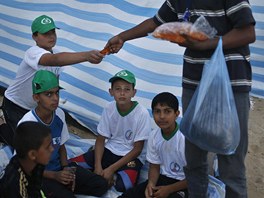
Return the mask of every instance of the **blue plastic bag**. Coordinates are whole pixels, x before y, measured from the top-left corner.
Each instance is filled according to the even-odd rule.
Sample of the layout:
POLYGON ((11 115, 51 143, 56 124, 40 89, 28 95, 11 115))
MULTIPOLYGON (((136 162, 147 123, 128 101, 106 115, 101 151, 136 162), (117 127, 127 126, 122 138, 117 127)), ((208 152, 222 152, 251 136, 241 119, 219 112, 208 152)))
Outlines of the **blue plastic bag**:
POLYGON ((210 175, 207 177, 209 177, 209 181, 207 193, 207 197, 210 198, 225 198, 226 191, 225 188, 225 184, 223 182, 216 178, 210 175))
POLYGON ((187 139, 202 149, 205 150, 220 154, 231 154, 235 152, 240 140, 240 130, 236 107, 225 60, 222 47, 222 39, 220 38, 216 49, 210 60, 204 65, 204 67, 201 80, 180 123, 180 129, 187 139))

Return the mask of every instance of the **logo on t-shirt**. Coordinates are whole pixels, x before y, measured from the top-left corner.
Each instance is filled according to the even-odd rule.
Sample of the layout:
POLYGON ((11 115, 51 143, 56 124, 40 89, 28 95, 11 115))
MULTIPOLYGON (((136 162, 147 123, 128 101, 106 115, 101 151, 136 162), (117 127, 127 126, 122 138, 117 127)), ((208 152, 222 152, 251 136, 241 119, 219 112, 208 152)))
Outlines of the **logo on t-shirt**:
POLYGON ((52 137, 53 146, 57 146, 60 145, 61 141, 61 137, 54 137, 53 139, 52 137))
POLYGON ((179 164, 175 162, 171 162, 170 167, 170 168, 172 172, 176 172, 180 171, 181 168, 180 168, 179 164))
POLYGON ((132 140, 132 138, 133 132, 131 130, 127 130, 129 131, 126 131, 125 136, 126 139, 128 140, 132 140))

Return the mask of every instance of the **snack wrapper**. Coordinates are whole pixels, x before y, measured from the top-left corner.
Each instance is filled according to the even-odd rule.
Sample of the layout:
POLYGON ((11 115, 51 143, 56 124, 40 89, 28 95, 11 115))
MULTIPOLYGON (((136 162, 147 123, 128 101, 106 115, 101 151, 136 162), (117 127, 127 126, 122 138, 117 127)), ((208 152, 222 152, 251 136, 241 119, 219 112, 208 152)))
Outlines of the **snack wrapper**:
POLYGON ((163 24, 156 28, 154 32, 151 34, 156 38, 158 38, 178 43, 183 43, 186 39, 180 34, 184 34, 195 40, 202 41, 212 38, 216 35, 217 31, 212 27, 210 25, 204 16, 200 16, 193 24, 189 22, 171 22, 163 24))

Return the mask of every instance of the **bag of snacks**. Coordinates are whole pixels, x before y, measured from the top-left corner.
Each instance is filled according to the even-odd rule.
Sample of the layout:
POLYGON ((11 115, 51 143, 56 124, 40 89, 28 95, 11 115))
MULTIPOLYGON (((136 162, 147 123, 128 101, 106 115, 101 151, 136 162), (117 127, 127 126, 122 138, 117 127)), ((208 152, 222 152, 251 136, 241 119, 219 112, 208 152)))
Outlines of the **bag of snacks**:
POLYGON ((193 24, 189 22, 173 22, 165 23, 156 28, 152 34, 155 38, 158 38, 179 43, 179 44, 185 42, 185 38, 181 35, 183 34, 190 37, 191 38, 199 41, 203 41, 213 37, 216 35, 217 31, 212 27, 210 25, 204 16, 200 16, 195 22, 194 24, 193 24))

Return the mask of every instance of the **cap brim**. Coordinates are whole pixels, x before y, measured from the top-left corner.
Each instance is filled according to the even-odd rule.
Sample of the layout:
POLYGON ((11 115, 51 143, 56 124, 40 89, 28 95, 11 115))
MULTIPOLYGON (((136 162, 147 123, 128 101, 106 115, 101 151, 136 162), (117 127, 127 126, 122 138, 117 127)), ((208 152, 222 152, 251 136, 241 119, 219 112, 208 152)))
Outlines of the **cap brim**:
POLYGON ((50 30, 57 29, 61 29, 57 27, 51 27, 51 28, 43 30, 44 31, 36 31, 42 34, 44 34, 50 31, 50 30))

